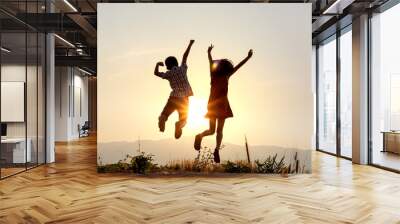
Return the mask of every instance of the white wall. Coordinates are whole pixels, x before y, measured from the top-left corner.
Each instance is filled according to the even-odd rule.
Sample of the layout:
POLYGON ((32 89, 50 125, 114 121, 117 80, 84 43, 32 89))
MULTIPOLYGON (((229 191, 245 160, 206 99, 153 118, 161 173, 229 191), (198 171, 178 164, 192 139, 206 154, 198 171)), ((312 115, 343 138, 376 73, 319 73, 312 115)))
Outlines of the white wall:
MULTIPOLYGON (((25 76, 26 72, 25 69, 26 69, 25 65, 2 65, 1 68, 1 80, 4 81, 18 81, 25 82, 25 76)), ((23 122, 14 122, 10 123, 7 123, 7 137, 25 137, 25 123, 23 122)), ((31 67, 27 67, 28 71, 34 69, 31 67)), ((3 111, 6 108, 2 108, 3 111)))
POLYGON ((67 141, 79 138, 78 125, 83 125, 88 119, 88 78, 81 72, 75 68, 69 67, 56 67, 55 96, 55 121, 56 125, 55 130, 55 141, 67 141))
POLYGON ((56 67, 55 72, 55 141, 68 141, 69 126, 68 122, 69 112, 69 93, 70 75, 68 74, 69 68, 67 67, 56 67))
MULTIPOLYGON (((31 66, 25 67, 25 65, 15 65, 9 64, 11 65, 1 65, 1 81, 7 82, 10 81, 26 82, 25 78, 26 74, 26 68, 29 75, 30 74, 36 74, 36 67, 31 66)), ((7 133, 8 137, 25 137, 25 122, 7 122, 7 133)), ((28 97, 36 97, 36 89, 29 88, 26 90, 30 91, 27 94, 28 97)), ((28 122, 36 121, 36 113, 28 113, 28 122)), ((32 80, 28 80, 30 85, 36 85, 36 83, 31 83, 32 80)), ((36 126, 28 125, 28 128, 33 127, 36 131, 36 126)), ((30 102, 34 100, 31 99, 26 99, 30 102)), ((28 130, 28 134, 32 132, 28 130)), ((3 111, 7 108, 2 108, 3 111)), ((36 108, 36 105, 33 106, 36 108)))
POLYGON ((75 70, 74 80, 73 84, 74 88, 73 96, 74 102, 73 101, 74 106, 72 109, 73 114, 72 112, 71 127, 72 127, 71 132, 72 138, 77 138, 79 137, 79 133, 77 128, 78 124, 81 126, 83 125, 85 121, 88 121, 88 78, 87 76, 83 77, 81 72, 79 72, 79 70, 77 75, 77 70, 75 70))

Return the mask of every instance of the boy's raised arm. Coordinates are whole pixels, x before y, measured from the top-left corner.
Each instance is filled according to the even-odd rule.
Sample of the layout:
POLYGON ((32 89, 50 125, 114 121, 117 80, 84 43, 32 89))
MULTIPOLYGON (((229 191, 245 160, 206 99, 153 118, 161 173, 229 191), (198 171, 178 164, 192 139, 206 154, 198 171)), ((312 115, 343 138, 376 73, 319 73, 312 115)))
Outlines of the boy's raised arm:
POLYGON ((210 70, 211 73, 212 71, 213 60, 212 57, 211 52, 214 46, 211 44, 209 47, 207 53, 208 51, 208 55, 210 70))
POLYGON ((163 73, 159 72, 159 66, 164 66, 164 63, 162 62, 158 62, 155 67, 154 74, 155 75, 159 77, 163 78, 162 74, 163 73))
POLYGON ((187 58, 190 52, 190 50, 194 42, 194 40, 190 40, 190 42, 188 46, 183 55, 181 66, 182 65, 187 63, 187 58))
POLYGON ((253 54, 253 50, 251 48, 248 53, 248 56, 244 59, 237 65, 235 66, 233 71, 232 74, 232 75, 242 66, 251 58, 253 54))

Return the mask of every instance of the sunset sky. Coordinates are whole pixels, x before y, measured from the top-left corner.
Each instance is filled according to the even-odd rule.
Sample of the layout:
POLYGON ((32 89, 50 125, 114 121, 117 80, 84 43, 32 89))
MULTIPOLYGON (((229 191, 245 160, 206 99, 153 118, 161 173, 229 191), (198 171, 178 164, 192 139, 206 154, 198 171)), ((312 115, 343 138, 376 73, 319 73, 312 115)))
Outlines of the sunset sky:
POLYGON ((241 145, 246 134, 251 144, 264 144, 303 148, 310 148, 313 131, 313 103, 311 69, 311 5, 260 4, 147 4, 99 4, 98 21, 98 94, 99 142, 135 141, 139 138, 153 140, 165 138, 173 138, 174 124, 177 118, 175 114, 169 118, 165 133, 159 133, 157 125, 157 119, 167 101, 170 91, 168 82, 153 75, 155 64, 171 55, 176 56, 180 62, 182 55, 190 39, 196 39, 188 59, 188 77, 194 92, 189 122, 184 129, 184 136, 193 136, 208 127, 208 121, 203 118, 210 89, 210 78, 207 55, 207 48, 211 43, 215 46, 213 52, 214 59, 229 58, 236 64, 246 57, 249 49, 254 49, 254 56, 230 80, 229 97, 234 116, 225 122, 224 141, 241 145))

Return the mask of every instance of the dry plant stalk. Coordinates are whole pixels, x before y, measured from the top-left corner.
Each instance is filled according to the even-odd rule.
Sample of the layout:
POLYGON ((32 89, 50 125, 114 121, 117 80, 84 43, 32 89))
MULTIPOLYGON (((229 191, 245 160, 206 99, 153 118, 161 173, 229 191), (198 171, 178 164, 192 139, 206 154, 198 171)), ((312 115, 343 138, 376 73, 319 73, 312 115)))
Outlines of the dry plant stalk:
POLYGON ((247 137, 245 134, 245 145, 247 157, 247 160, 250 165, 251 162, 249 153, 248 140, 247 142, 247 137))

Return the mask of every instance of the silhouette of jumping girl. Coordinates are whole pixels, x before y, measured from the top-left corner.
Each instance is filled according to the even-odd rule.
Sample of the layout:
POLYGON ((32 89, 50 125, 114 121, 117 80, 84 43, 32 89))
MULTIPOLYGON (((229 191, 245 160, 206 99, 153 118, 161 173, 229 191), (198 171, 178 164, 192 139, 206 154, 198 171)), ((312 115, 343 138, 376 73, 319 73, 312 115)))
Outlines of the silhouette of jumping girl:
POLYGON ((213 60, 212 57, 211 52, 214 46, 212 44, 208 49, 208 56, 210 69, 211 79, 211 87, 206 116, 209 120, 209 129, 206 130, 199 134, 195 136, 194 148, 200 151, 202 138, 206 136, 213 135, 217 130, 216 139, 216 146, 214 152, 214 160, 216 163, 220 163, 219 149, 220 149, 223 136, 223 131, 225 120, 226 118, 233 117, 233 114, 229 102, 227 95, 228 95, 228 86, 229 78, 242 66, 251 58, 253 54, 253 50, 250 49, 246 58, 241 61, 238 65, 234 66, 230 60, 226 59, 217 60, 213 60))

